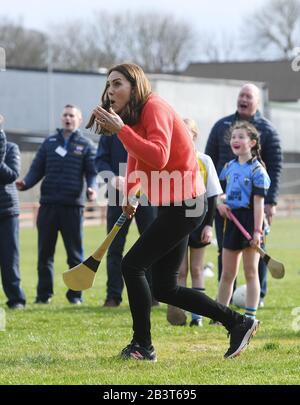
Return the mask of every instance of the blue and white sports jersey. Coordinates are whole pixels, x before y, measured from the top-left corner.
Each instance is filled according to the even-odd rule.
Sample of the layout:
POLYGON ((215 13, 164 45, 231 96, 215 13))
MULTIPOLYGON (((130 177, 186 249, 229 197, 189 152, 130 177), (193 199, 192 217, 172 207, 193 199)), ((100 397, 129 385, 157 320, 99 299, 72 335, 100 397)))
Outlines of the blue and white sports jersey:
POLYGON ((243 164, 240 164, 237 158, 225 164, 225 165, 221 172, 219 177, 221 181, 226 181, 226 203, 231 209, 246 208, 252 208, 253 195, 259 195, 265 198, 270 185, 270 179, 265 169, 259 161, 255 158, 251 159, 247 162, 243 164))

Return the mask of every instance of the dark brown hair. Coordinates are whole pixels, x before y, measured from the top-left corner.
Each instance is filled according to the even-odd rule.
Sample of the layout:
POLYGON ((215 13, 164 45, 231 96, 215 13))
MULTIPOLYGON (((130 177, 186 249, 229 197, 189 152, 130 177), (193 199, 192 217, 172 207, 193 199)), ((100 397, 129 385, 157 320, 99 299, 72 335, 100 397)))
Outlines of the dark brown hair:
MULTIPOLYGON (((107 74, 107 78, 113 71, 117 71, 125 76, 127 80, 131 83, 132 91, 130 100, 120 115, 124 123, 131 126, 137 123, 140 117, 141 111, 151 92, 151 85, 149 81, 141 67, 135 64, 129 63, 125 63, 114 66, 110 68, 107 74)), ((100 125, 96 123, 94 114, 92 114, 85 128, 91 128, 95 125, 95 133, 103 133, 100 125)), ((108 84, 106 85, 101 98, 103 109, 109 110, 110 106, 110 102, 107 94, 108 84)))
POLYGON ((254 125, 247 121, 238 121, 232 125, 229 129, 227 136, 228 138, 229 143, 234 130, 239 129, 244 129, 247 133, 250 139, 256 141, 256 144, 252 147, 251 152, 252 156, 257 158, 264 167, 265 167, 265 165, 261 157, 261 156, 260 134, 254 125))

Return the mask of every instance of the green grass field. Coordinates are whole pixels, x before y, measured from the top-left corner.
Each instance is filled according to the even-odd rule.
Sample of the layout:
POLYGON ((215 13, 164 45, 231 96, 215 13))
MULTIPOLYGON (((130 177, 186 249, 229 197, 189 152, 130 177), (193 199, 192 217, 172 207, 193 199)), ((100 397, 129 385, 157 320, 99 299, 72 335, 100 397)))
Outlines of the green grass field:
MULTIPOLYGON (((166 306, 154 307, 152 315, 152 330, 153 340, 158 356, 158 363, 130 361, 125 362, 117 358, 117 354, 131 340, 131 319, 125 290, 123 304, 118 308, 102 308, 105 296, 105 259, 101 265, 94 287, 84 294, 84 304, 79 307, 71 306, 64 297, 66 289, 63 284, 61 274, 66 268, 66 258, 61 239, 58 244, 55 259, 56 276, 55 283, 55 295, 50 305, 42 306, 33 304, 37 279, 36 268, 37 251, 36 246, 36 230, 21 229, 21 268, 24 288, 29 302, 25 311, 6 311, 6 331, 0 331, 0 384, 145 384, 150 385, 163 384, 300 384, 300 377, 300 219, 276 219, 267 243, 270 255, 286 264, 286 277, 282 280, 274 280, 269 275, 269 291, 264 308, 258 311, 258 317, 262 322, 259 332, 246 351, 238 358, 225 361, 222 356, 229 346, 225 328, 209 326, 206 318, 203 328, 175 327, 166 322, 166 306), (299 315, 292 315, 293 310, 299 315)), ((85 228, 85 248, 86 256, 90 255, 105 235, 105 226, 85 228)), ((212 297, 216 296, 217 282, 215 277, 207 280, 207 293, 212 297)), ((206 259, 216 264, 216 247, 212 246, 207 249, 206 259)), ((137 230, 133 226, 127 244, 127 249, 137 237, 137 230)), ((5 308, 5 297, 1 290, 0 295, 1 308, 5 308)), ((243 283, 242 271, 238 283, 243 283)))

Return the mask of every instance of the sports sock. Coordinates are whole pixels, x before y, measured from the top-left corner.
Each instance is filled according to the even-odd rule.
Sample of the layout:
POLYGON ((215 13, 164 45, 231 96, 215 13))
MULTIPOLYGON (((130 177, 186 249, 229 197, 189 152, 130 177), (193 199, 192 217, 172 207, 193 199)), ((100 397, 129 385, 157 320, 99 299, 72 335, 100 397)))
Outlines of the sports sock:
POLYGON ((256 317, 256 310, 258 309, 254 308, 246 307, 245 310, 245 316, 248 317, 255 319, 256 317))

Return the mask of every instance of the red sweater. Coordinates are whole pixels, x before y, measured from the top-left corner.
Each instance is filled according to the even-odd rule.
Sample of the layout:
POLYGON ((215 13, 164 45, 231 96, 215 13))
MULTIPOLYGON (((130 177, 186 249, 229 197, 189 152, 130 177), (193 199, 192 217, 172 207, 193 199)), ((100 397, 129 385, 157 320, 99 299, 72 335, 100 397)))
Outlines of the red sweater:
POLYGON ((125 192, 126 196, 132 194, 139 185, 153 205, 159 205, 178 202, 195 197, 204 193, 205 189, 202 178, 200 174, 193 143, 184 122, 168 103, 158 96, 152 94, 144 105, 139 122, 131 128, 127 125, 123 126, 118 134, 119 138, 128 152, 128 157, 125 192))

